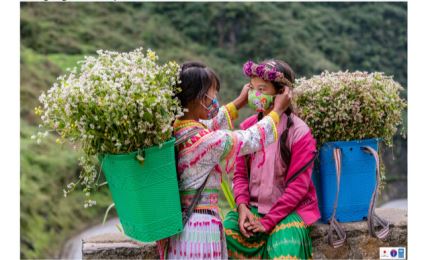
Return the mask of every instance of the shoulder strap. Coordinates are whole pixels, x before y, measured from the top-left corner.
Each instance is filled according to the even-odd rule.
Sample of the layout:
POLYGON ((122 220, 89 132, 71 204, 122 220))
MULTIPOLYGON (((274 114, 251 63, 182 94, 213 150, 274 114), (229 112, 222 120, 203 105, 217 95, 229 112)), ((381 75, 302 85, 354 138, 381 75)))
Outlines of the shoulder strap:
POLYGON ((203 190, 205 187, 210 175, 210 171, 204 182, 199 188, 190 206, 183 211, 182 216, 183 222, 183 226, 185 226, 192 214, 192 213, 197 205, 201 198, 201 194, 203 190))
POLYGON ((389 222, 385 220, 378 216, 375 212, 375 203, 377 200, 378 191, 380 184, 380 174, 379 167, 380 169, 378 153, 371 147, 369 146, 365 146, 360 149, 371 154, 374 158, 376 162, 376 185, 372 197, 369 208, 368 215, 368 223, 369 233, 373 236, 382 239, 386 238, 389 233, 389 222), (375 230, 375 226, 380 226, 383 228, 378 231, 375 230))
POLYGON ((319 152, 315 151, 313 157, 301 168, 295 173, 294 173, 292 177, 289 178, 285 185, 285 188, 293 181, 302 173, 309 167, 310 167, 313 162, 314 162, 318 155, 318 153, 319 152))
POLYGON ((181 144, 185 142, 190 138, 194 136, 199 133, 199 132, 203 130, 202 128, 196 128, 198 129, 194 129, 185 134, 181 137, 175 141, 175 146, 179 146, 181 144))
MULTIPOLYGON (((205 187, 210 175, 210 173, 209 173, 201 187, 198 190, 189 208, 186 209, 182 211, 182 218, 183 226, 185 227, 195 207, 200 199, 202 191, 203 191, 204 187, 205 187)), ((186 134, 177 140, 175 142, 175 147, 176 147, 185 142, 190 138, 195 135, 203 129, 195 129, 190 131, 186 134)), ((167 238, 166 240, 161 246, 163 250, 163 256, 165 256, 160 258, 162 259, 167 259, 167 251, 169 247, 170 243, 170 238, 167 238)))
MULTIPOLYGON (((192 213, 197 205, 201 198, 201 194, 203 190, 205 187, 210 175, 210 171, 204 182, 199 188, 196 193, 190 206, 183 211, 182 214, 183 226, 185 226, 192 214, 192 213)), ((190 138, 194 136, 202 130, 203 129, 195 129, 190 131, 180 138, 175 142, 175 146, 177 146, 185 142, 190 138)))
MULTIPOLYGON (((365 146, 360 148, 374 156, 376 163, 376 184, 369 207, 367 222, 368 222, 369 233, 373 236, 379 239, 385 239, 389 233, 389 223, 385 220, 378 216, 375 212, 375 203, 377 199, 378 190, 380 185, 379 158, 377 153, 371 146, 365 146), (379 231, 375 231, 375 226, 380 226, 383 228, 379 231)), ((346 234, 345 232, 335 218, 338 201, 339 190, 340 186, 341 168, 341 148, 335 148, 333 153, 336 166, 337 188, 336 197, 333 208, 333 212, 330 221, 328 236, 329 244, 335 248, 339 247, 345 244, 346 238, 346 234), (333 231, 335 231, 339 238, 340 239, 334 240, 333 237, 333 231)))
POLYGON ((340 187, 341 165, 341 152, 340 148, 336 148, 333 150, 334 162, 335 160, 336 173, 337 187, 335 200, 334 202, 332 215, 329 221, 328 241, 330 245, 334 248, 336 248, 340 247, 344 245, 346 241, 346 233, 340 225, 336 219, 336 212, 338 204, 338 200, 340 187), (338 237, 339 238, 335 240, 333 236, 333 231, 335 231, 338 237))

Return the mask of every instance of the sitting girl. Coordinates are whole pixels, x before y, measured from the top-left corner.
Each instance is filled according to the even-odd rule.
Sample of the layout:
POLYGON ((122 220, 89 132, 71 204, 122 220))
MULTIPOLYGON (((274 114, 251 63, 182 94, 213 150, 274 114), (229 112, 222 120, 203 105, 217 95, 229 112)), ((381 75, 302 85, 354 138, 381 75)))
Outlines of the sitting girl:
MULTIPOLYGON (((280 122, 277 126, 277 133, 280 137, 278 141, 249 156, 242 156, 237 158, 233 180, 235 199, 237 206, 237 211, 232 211, 227 214, 224 224, 226 235, 229 258, 268 258, 291 259, 307 259, 312 257, 312 242, 309 236, 309 227, 320 218, 315 188, 311 179, 313 164, 316 154, 316 143, 308 126, 297 116, 293 112, 292 105, 282 114, 280 122)), ((292 90, 295 78, 294 72, 287 63, 277 60, 267 60, 260 64, 256 64, 250 61, 245 64, 243 69, 245 74, 251 78, 250 84, 251 88, 248 94, 248 104, 259 113, 246 119, 241 125, 241 129, 247 129, 258 123, 263 117, 271 112, 275 95, 283 92, 286 87, 292 90)))

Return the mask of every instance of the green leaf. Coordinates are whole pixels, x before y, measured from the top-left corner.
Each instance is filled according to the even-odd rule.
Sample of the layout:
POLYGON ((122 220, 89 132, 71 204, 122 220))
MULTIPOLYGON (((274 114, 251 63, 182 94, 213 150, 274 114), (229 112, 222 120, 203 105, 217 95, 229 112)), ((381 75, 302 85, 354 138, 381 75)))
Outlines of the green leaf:
POLYGON ((221 183, 221 187, 225 197, 227 200, 231 209, 235 209, 236 207, 236 205, 233 194, 228 183, 224 178, 221 183))

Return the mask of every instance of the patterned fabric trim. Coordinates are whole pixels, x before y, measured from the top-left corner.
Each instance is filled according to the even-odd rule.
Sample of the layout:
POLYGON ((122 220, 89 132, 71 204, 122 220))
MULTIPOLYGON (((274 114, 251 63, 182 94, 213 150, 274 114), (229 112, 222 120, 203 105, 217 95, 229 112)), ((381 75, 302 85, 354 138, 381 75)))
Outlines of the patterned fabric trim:
MULTIPOLYGON (((186 147, 182 150, 180 151, 180 155, 183 156, 184 156, 189 153, 194 151, 196 147, 198 147, 199 144, 212 137, 212 134, 215 132, 208 132, 208 133, 204 135, 197 139, 197 137, 190 145, 186 147)), ((219 145, 221 144, 220 142, 219 145)))
MULTIPOLYGON (((232 117, 230 113, 227 108, 222 111, 224 112, 228 127, 228 130, 232 130, 233 128, 232 117)), ((216 128, 218 130, 219 128, 220 127, 216 128)))
POLYGON ((226 141, 225 145, 224 150, 221 156, 221 160, 225 158, 230 158, 232 155, 233 147, 234 147, 236 142, 236 138, 234 138, 233 134, 229 135, 228 136, 226 139, 226 141))
POLYGON ((209 130, 205 129, 203 129, 203 130, 199 132, 195 135, 189 138, 189 140, 184 143, 180 145, 179 150, 180 151, 182 150, 190 147, 195 143, 201 138, 206 135, 210 133, 209 130))
POLYGON ((272 234, 285 229, 288 228, 293 228, 291 227, 298 228, 307 228, 307 226, 302 222, 295 221, 293 222, 287 223, 278 225, 274 228, 270 234, 272 234))
MULTIPOLYGON (((196 194, 197 192, 197 190, 195 189, 191 190, 186 190, 180 191, 180 194, 183 195, 196 194)), ((207 188, 203 189, 202 193, 206 193, 206 194, 210 193, 214 193, 218 194, 219 189, 212 189, 207 188)))
POLYGON ((274 260, 295 260, 299 259, 297 257, 286 255, 288 256, 283 256, 275 257, 274 260))
MULTIPOLYGON (((263 166, 265 161, 266 156, 265 149, 265 145, 264 147, 266 136, 264 130, 262 127, 258 126, 258 129, 260 133, 260 140, 262 149, 261 150, 263 156, 261 161, 258 165, 257 167, 259 168, 263 166)), ((277 132, 275 126, 273 133, 277 132)), ((276 140, 277 140, 276 136, 275 139, 276 140)), ((254 153, 253 155, 255 155, 254 153)))
POLYGON ((267 115, 270 116, 272 118, 275 123, 276 126, 280 121, 280 116, 277 112, 273 111, 272 111, 267 115))
POLYGON ((258 248, 264 245, 267 242, 264 240, 257 242, 251 243, 246 241, 245 239, 241 234, 237 233, 230 229, 225 229, 226 236, 227 235, 231 237, 235 240, 237 241, 244 246, 248 247, 249 248, 258 248))
MULTIPOLYGON (((201 205, 207 206, 216 205, 214 206, 218 205, 218 193, 202 193, 201 196, 201 198, 198 204, 201 205)), ((195 194, 181 194, 180 198, 182 207, 189 207, 195 197, 195 194)))
POLYGON ((225 106, 226 108, 229 113, 231 119, 234 120, 238 118, 238 112, 236 107, 232 101, 231 103, 230 103, 225 106))
POLYGON ((193 120, 181 120, 177 119, 174 123, 173 128, 174 126, 174 131, 176 135, 180 135, 180 134, 188 129, 193 127, 197 127, 207 129, 207 128, 203 123, 193 120))
POLYGON ((271 243, 267 248, 267 250, 272 251, 273 251, 277 248, 288 246, 298 247, 302 246, 311 247, 312 245, 311 240, 309 244, 309 242, 305 242, 301 240, 295 239, 297 238, 293 238, 289 239, 288 238, 280 240, 271 243))
POLYGON ((226 248, 225 239, 222 233, 222 222, 215 217, 205 214, 199 214, 197 213, 192 215, 183 232, 175 235, 170 238, 169 251, 167 258, 172 259, 225 259, 228 257, 226 248))
POLYGON ((272 116, 273 121, 272 119, 272 125, 273 123, 272 131, 276 142, 277 139, 278 141, 278 135, 277 124, 279 123, 279 115, 275 112, 273 111, 269 113, 269 115, 273 112, 273 115, 274 113, 277 117, 278 115, 278 117, 277 121, 278 119, 277 123, 274 118, 273 120, 273 118, 272 116))
POLYGON ((219 212, 219 208, 217 203, 216 205, 197 205, 195 208, 195 210, 205 210, 207 209, 214 210, 218 212, 219 212))
POLYGON ((236 259, 262 259, 262 256, 260 255, 255 256, 251 257, 245 255, 235 251, 229 250, 228 251, 229 258, 236 259))
POLYGON ((273 126, 272 130, 275 140, 278 140, 278 133, 276 124, 273 122, 273 126))
POLYGON ((228 138, 230 145, 225 147, 227 148, 225 149, 222 157, 221 158, 221 159, 225 159, 228 161, 234 154, 235 147, 237 147, 237 136, 236 136, 233 131, 231 134, 229 134, 228 138))

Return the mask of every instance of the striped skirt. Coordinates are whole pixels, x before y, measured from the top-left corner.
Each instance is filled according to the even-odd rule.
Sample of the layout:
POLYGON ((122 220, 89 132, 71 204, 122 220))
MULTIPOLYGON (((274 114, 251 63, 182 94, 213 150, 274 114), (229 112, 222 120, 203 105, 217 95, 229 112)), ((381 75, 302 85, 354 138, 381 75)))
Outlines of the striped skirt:
POLYGON ((221 220, 214 216, 206 214, 193 213, 183 231, 180 233, 169 238, 167 252, 162 252, 163 248, 159 240, 158 244, 161 259, 226 259, 227 257, 226 242, 221 220))
MULTIPOLYGON (((275 227, 270 234, 260 233, 255 234, 251 237, 247 238, 241 234, 238 224, 238 213, 234 211, 230 211, 227 215, 224 221, 224 225, 226 236, 228 252, 229 258, 236 259, 312 259, 312 241, 309 235, 310 227, 306 226, 300 216, 294 212, 290 214, 279 223, 275 227)), ((259 214, 257 208, 251 206, 251 211, 258 219, 264 215, 259 214)))

